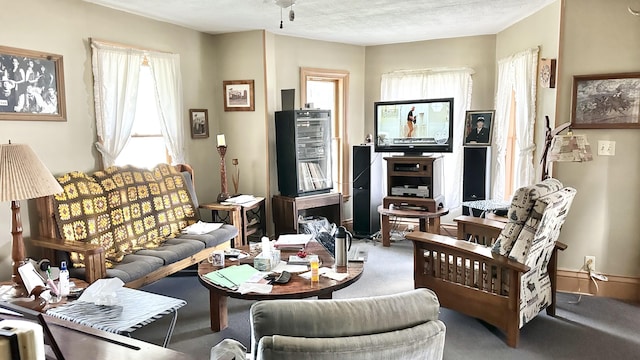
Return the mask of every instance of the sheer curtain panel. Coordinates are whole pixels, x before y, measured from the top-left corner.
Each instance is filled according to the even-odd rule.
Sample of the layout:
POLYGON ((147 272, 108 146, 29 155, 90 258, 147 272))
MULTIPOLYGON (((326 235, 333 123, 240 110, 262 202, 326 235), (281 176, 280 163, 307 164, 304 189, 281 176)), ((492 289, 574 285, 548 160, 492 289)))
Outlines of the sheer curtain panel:
POLYGON ((513 179, 512 183, 514 189, 530 185, 535 181, 535 173, 533 161, 533 153, 535 149, 534 136, 534 131, 536 115, 537 67, 539 48, 531 48, 502 59, 498 63, 498 79, 496 95, 496 111, 494 131, 494 147, 496 151, 496 165, 492 185, 492 199, 505 199, 506 159, 507 139, 510 123, 512 96, 515 96, 515 131, 516 141, 514 150, 513 179))
POLYGON ((137 50, 118 47, 92 41, 92 63, 94 79, 94 93, 96 124, 98 139, 95 146, 101 154, 104 168, 111 166, 126 144, 131 134, 135 113, 140 69, 144 56, 142 52, 137 50))

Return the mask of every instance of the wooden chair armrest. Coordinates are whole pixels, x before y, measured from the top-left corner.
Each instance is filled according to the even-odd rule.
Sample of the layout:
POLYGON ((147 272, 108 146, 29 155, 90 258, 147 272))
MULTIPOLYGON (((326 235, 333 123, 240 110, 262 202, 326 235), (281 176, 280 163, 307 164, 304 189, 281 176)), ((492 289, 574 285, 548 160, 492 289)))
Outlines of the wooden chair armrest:
POLYGON ((434 250, 440 249, 444 249, 448 252, 454 252, 458 254, 462 257, 470 257, 482 259, 488 263, 520 272, 525 273, 529 271, 530 267, 526 265, 510 259, 507 257, 492 252, 491 248, 466 241, 453 239, 452 238, 436 234, 415 231, 405 235, 406 238, 418 243, 428 244, 426 248, 433 247, 434 250))
POLYGON ((85 281, 88 283, 92 283, 101 278, 106 278, 106 266, 105 251, 100 245, 80 242, 78 241, 71 241, 54 238, 40 237, 30 239, 31 243, 36 246, 48 249, 79 253, 84 256, 85 274, 85 281))
POLYGON ((65 251, 70 252, 77 252, 82 253, 86 255, 90 255, 104 252, 104 249, 100 245, 81 242, 79 241, 71 241, 60 239, 54 238, 39 237, 35 238, 30 238, 31 243, 36 246, 49 249, 65 251))
POLYGON ((506 224, 505 222, 494 220, 483 218, 476 217, 470 216, 462 215, 455 218, 454 217, 454 221, 458 223, 458 225, 472 224, 483 227, 487 228, 496 229, 498 232, 502 230, 506 224))
POLYGON ((556 241, 555 247, 555 251, 556 250, 564 251, 568 246, 562 242, 556 241))
POLYGON ((456 237, 460 240, 472 240, 477 243, 486 246, 490 246, 494 244, 505 225, 504 222, 497 221, 488 219, 469 216, 459 216, 454 219, 457 223, 458 232, 456 237))

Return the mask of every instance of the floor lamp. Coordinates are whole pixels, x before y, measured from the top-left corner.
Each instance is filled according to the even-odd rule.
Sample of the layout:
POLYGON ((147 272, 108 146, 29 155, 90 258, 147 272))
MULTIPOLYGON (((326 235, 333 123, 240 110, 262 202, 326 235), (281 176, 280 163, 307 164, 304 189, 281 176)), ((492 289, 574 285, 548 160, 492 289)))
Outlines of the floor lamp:
POLYGON ((24 144, 12 144, 0 144, 0 202, 11 201, 12 219, 12 263, 13 267, 12 276, 13 285, 22 289, 23 284, 17 268, 25 262, 25 253, 22 235, 22 225, 19 201, 51 195, 63 192, 62 188, 50 172, 28 145, 24 144))
POLYGON ((541 162, 542 166, 542 180, 549 178, 548 165, 552 162, 577 162, 592 161, 593 157, 590 145, 586 136, 582 134, 575 134, 571 131, 569 122, 562 124, 551 131, 549 117, 546 115, 546 133, 545 146, 541 162), (569 129, 567 135, 560 135, 560 132, 569 129))

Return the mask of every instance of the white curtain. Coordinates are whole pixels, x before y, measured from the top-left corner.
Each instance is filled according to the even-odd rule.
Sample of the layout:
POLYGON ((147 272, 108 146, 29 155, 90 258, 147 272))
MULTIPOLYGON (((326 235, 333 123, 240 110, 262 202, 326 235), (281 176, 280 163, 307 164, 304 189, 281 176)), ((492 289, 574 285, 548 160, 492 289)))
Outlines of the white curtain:
POLYGON ((536 115, 537 67, 539 48, 531 48, 498 61, 498 79, 496 95, 496 114, 494 130, 494 147, 496 151, 496 164, 492 186, 492 199, 504 199, 506 174, 505 169, 506 151, 512 100, 512 93, 515 98, 515 130, 516 142, 514 150, 514 167, 512 183, 514 189, 535 183, 535 173, 533 159, 533 153, 535 149, 534 136, 534 131, 536 115))
POLYGON ((112 46, 92 41, 92 63, 94 79, 94 92, 96 124, 98 139, 96 146, 102 157, 104 169, 114 164, 117 157, 125 146, 131 134, 135 114, 140 68, 144 54, 140 51, 112 46))
POLYGON ((454 97, 454 117, 453 152, 444 154, 443 165, 443 178, 441 182, 444 186, 445 207, 452 209, 459 207, 461 203, 462 187, 463 153, 462 149, 465 115, 470 106, 472 90, 472 69, 437 69, 396 72, 381 75, 381 100, 386 101, 454 97))
POLYGON ((183 125, 183 113, 182 81, 180 69, 180 58, 178 54, 158 53, 150 53, 147 54, 154 79, 156 92, 156 98, 158 102, 158 113, 160 117, 161 127, 166 146, 174 164, 185 162, 184 130, 183 125))

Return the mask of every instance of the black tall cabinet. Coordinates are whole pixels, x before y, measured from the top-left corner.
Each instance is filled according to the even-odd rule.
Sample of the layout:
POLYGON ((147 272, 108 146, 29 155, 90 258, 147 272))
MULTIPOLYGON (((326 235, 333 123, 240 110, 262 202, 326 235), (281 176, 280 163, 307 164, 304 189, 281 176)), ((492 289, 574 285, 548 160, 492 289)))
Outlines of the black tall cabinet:
POLYGON ((291 110, 279 111, 275 113, 278 185, 281 195, 296 197, 306 195, 325 193, 330 191, 333 187, 331 173, 331 118, 329 110, 306 110, 291 110))

